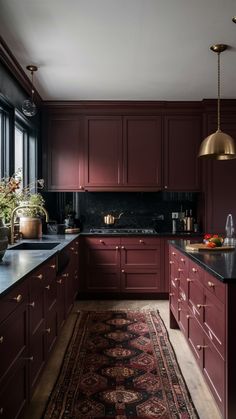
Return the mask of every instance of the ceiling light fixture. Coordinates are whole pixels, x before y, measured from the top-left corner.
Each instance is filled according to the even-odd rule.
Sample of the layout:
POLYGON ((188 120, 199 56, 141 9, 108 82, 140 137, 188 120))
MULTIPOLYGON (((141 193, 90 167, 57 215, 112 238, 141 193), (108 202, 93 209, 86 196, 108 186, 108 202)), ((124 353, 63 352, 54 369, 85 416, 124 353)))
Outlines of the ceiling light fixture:
POLYGON ((205 158, 209 158, 219 160, 227 160, 236 158, 236 150, 233 138, 227 134, 222 132, 220 128, 220 54, 227 49, 228 46, 224 44, 211 45, 210 49, 218 54, 218 87, 217 110, 217 131, 205 138, 201 144, 199 153, 197 157, 205 158))
POLYGON ((31 72, 31 98, 25 100, 22 105, 22 110, 25 116, 31 117, 34 116, 37 112, 37 108, 33 100, 34 92, 33 78, 34 72, 36 72, 38 69, 39 68, 33 65, 29 65, 25 68, 31 72))

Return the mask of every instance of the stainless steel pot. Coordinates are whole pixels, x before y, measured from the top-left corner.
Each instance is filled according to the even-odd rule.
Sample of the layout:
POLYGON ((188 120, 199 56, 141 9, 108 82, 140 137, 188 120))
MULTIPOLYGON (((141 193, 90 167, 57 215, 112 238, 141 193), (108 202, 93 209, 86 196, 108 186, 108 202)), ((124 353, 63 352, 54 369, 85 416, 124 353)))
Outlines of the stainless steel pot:
POLYGON ((114 217, 113 215, 109 214, 104 216, 104 223, 107 225, 112 225, 116 222, 115 221, 120 219, 121 215, 123 215, 123 212, 121 212, 118 217, 114 217))

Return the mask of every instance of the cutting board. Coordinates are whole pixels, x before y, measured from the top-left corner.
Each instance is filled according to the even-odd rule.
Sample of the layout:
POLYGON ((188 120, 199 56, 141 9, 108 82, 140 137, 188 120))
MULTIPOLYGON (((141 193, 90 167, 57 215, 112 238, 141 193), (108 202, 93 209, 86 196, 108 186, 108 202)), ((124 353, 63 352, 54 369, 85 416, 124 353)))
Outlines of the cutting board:
POLYGON ((211 248, 206 246, 206 244, 202 243, 191 243, 193 244, 186 245, 186 250, 191 251, 205 251, 203 250, 212 251, 222 251, 235 250, 235 247, 229 246, 224 246, 211 248))

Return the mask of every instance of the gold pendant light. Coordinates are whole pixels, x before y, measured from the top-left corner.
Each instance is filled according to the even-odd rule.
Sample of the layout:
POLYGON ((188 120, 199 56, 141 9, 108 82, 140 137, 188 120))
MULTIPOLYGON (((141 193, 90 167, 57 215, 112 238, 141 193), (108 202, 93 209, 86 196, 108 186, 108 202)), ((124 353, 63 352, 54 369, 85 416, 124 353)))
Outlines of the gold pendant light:
POLYGON ((221 131, 220 126, 220 54, 227 49, 228 46, 224 44, 217 44, 210 47, 212 51, 217 53, 218 57, 218 87, 217 110, 217 131, 211 134, 206 138, 205 138, 201 144, 199 153, 198 157, 204 158, 208 158, 218 160, 227 160, 236 158, 236 150, 234 140, 231 136, 221 131))

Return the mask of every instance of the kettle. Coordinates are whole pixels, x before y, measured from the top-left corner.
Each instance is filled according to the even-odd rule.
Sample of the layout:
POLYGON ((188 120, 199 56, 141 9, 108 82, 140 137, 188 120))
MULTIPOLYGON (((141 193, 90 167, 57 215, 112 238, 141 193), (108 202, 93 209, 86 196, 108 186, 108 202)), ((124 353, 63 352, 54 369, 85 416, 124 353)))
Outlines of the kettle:
POLYGON ((115 222, 115 220, 119 220, 121 216, 122 214, 123 216, 123 212, 121 212, 118 217, 114 217, 113 215, 109 214, 104 216, 104 223, 107 225, 113 225, 115 222))

